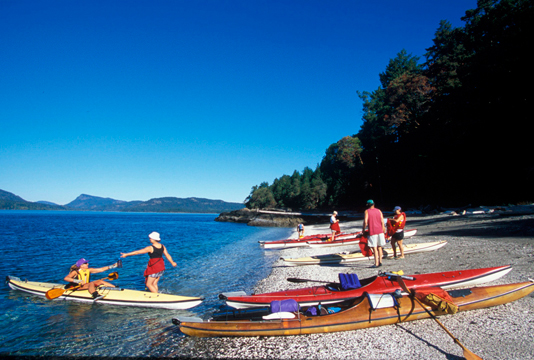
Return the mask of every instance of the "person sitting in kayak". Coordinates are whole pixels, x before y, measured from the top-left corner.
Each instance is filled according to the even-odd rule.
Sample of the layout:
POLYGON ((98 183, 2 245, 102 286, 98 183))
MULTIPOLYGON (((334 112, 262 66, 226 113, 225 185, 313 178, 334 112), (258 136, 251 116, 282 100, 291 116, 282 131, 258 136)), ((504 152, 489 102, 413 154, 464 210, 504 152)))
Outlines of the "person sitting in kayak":
POLYGON ((332 234, 330 238, 326 241, 334 241, 335 239, 335 235, 340 233, 339 221, 340 220, 336 218, 337 214, 338 214, 337 211, 334 211, 330 219, 330 229, 332 230, 332 234))
POLYGON ((156 232, 152 232, 149 236, 149 240, 151 244, 143 249, 127 253, 121 253, 121 259, 130 256, 144 254, 148 254, 150 259, 149 260, 148 265, 144 273, 146 286, 150 292, 158 293, 158 282, 165 270, 165 266, 163 256, 164 255, 174 268, 178 264, 174 262, 164 245, 160 243, 160 234, 156 232))
POLYGON ((75 290, 88 290, 94 299, 97 300, 103 297, 95 290, 100 286, 115 287, 114 285, 103 280, 90 281, 90 274, 100 273, 114 268, 121 267, 121 261, 118 262, 112 265, 99 268, 89 268, 89 262, 83 258, 78 260, 75 265, 71 266, 69 274, 63 279, 70 283, 65 286, 67 289, 75 287, 79 287, 75 290))
POLYGON ((301 223, 297 225, 298 237, 301 238, 304 236, 304 225, 301 223))
POLYGON ((404 259, 403 238, 404 240, 404 229, 406 222, 406 215, 398 205, 394 209, 395 214, 393 218, 388 219, 388 235, 391 235, 391 243, 395 259, 404 259), (398 244, 400 251, 400 257, 397 257, 396 246, 398 244))

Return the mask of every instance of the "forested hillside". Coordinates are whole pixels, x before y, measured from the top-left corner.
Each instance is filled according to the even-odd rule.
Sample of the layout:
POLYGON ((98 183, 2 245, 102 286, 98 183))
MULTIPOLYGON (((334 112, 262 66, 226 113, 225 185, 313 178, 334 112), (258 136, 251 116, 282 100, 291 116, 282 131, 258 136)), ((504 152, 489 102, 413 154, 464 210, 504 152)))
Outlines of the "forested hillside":
POLYGON ((377 90, 357 92, 363 102, 363 124, 357 134, 347 136, 330 146, 315 171, 307 168, 290 176, 284 175, 270 185, 266 182, 254 187, 246 201, 248 208, 287 207, 306 209, 360 206, 370 197, 384 204, 402 204, 406 206, 425 204, 438 204, 446 206, 533 201, 530 185, 534 182, 534 165, 531 146, 531 115, 533 68, 530 52, 534 31, 534 6, 531 0, 480 0, 476 9, 466 10, 463 27, 453 28, 448 21, 442 21, 437 28, 432 47, 427 48, 424 61, 402 50, 379 75, 380 85, 377 90))

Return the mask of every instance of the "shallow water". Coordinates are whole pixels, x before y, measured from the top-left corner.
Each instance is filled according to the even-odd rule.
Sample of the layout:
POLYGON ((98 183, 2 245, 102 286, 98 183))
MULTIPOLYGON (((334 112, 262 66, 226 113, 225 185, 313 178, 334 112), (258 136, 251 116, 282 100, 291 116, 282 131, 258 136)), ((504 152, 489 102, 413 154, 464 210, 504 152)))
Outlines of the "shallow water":
MULTIPOLYGON (((257 240, 272 240, 288 237, 290 229, 249 227, 243 224, 214 222, 216 214, 175 214, 33 211, 0 211, 0 276, 12 275, 32 281, 61 282, 72 264, 82 256, 90 261, 90 267, 102 267, 116 262, 122 252, 134 251, 149 246, 148 233, 158 230, 164 244, 178 266, 174 268, 166 261, 167 271, 159 282, 160 292, 191 296, 202 296, 206 300, 200 305, 188 310, 174 311, 80 303, 72 301, 54 301, 12 290, 7 285, 0 287, 0 354, 22 355, 75 356, 166 356, 174 348, 181 345, 182 335, 171 322, 172 317, 182 315, 206 318, 224 304, 217 297, 220 292, 243 290, 250 294, 256 282, 270 274, 271 265, 279 256, 278 251, 262 251, 257 240)), ((123 259, 123 268, 119 270, 119 279, 114 282, 116 286, 137 290, 144 290, 143 272, 149 259, 146 254, 123 259)), ((106 277, 107 271, 92 278, 106 277)))

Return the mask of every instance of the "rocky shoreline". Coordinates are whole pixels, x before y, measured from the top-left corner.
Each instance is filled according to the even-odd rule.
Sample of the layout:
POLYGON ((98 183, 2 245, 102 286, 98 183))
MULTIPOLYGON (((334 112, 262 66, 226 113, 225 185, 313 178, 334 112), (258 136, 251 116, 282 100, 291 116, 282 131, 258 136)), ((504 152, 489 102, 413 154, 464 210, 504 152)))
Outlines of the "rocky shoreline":
MULTIPOLYGON (((354 331, 283 337, 222 338, 200 338, 184 337, 169 355, 197 358, 242 359, 455 359, 462 359, 462 350, 432 319, 424 320, 354 331)), ((529 278, 534 279, 534 214, 531 207, 522 207, 524 211, 480 213, 457 216, 446 214, 427 216, 408 216, 407 228, 418 228, 417 235, 406 240, 406 244, 448 240, 448 245, 434 252, 408 255, 404 260, 384 260, 383 270, 392 271, 402 270, 407 274, 413 274, 486 267, 511 264, 514 268, 509 274, 490 284, 501 284, 525 281, 529 278)), ((440 321, 470 350, 485 359, 530 359, 534 350, 534 294, 515 302, 495 307, 440 317, 440 321)), ((256 284, 256 293, 309 286, 314 284, 296 284, 285 281, 289 277, 294 277, 337 282, 339 272, 355 272, 360 278, 375 275, 378 271, 370 268, 371 262, 363 262, 349 266, 314 266, 286 267, 279 259, 274 265, 270 276, 256 284)), ((298 248, 274 251, 285 257, 297 257, 353 250, 349 247, 314 249, 298 248)), ((340 222, 342 232, 361 231, 361 221, 340 222)), ((307 234, 328 233, 328 224, 307 226, 307 234)))
POLYGON ((301 223, 308 225, 323 223, 328 220, 329 214, 308 214, 279 211, 252 210, 245 208, 243 209, 222 213, 214 221, 224 222, 245 223, 250 226, 269 227, 294 227, 301 223))

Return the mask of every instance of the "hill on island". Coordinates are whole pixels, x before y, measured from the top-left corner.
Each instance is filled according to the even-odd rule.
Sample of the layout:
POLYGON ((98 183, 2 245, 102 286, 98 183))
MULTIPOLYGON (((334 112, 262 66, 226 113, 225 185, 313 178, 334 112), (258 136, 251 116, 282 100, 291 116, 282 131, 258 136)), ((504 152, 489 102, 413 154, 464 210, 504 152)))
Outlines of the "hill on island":
POLYGON ((104 211, 122 211, 130 206, 142 203, 142 201, 127 201, 117 200, 110 198, 104 198, 85 194, 81 194, 81 195, 71 202, 65 205, 67 207, 71 209, 81 210, 104 211))
POLYGON ((4 190, 0 190, 0 209, 15 210, 67 210, 90 211, 161 212, 215 213, 227 212, 244 208, 243 203, 236 203, 200 198, 185 198, 167 197, 151 199, 147 201, 125 201, 82 194, 71 202, 63 206, 58 205, 45 201, 33 202, 29 202, 18 196, 4 190))
POLYGON ((181 212, 204 213, 219 213, 229 211, 225 209, 231 208, 237 210, 244 208, 244 205, 240 203, 231 203, 220 200, 214 200, 202 198, 185 198, 166 197, 162 198, 156 198, 125 208, 124 211, 137 212, 181 212))
POLYGON ((170 197, 156 198, 145 201, 124 201, 82 194, 72 202, 65 205, 66 207, 79 210, 106 211, 143 212, 179 212, 202 213, 218 213, 228 211, 228 209, 236 210, 244 208, 244 205, 240 203, 231 203, 220 200, 213 200, 201 198, 182 198, 170 197))
POLYGON ((9 210, 65 210, 66 208, 62 206, 56 205, 48 202, 44 203, 36 202, 31 202, 27 201, 20 197, 14 194, 0 189, 0 209, 9 210))

